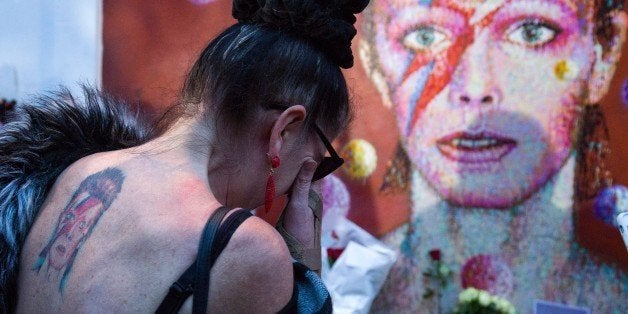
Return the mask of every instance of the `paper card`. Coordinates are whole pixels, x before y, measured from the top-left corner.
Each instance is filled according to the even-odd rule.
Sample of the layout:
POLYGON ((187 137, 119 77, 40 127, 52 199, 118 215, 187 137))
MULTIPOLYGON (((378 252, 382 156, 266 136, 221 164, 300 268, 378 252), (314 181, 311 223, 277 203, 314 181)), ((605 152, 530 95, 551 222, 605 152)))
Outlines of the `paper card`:
POLYGON ((584 307, 570 306, 563 304, 541 300, 534 300, 534 314, 590 314, 590 309, 584 307))

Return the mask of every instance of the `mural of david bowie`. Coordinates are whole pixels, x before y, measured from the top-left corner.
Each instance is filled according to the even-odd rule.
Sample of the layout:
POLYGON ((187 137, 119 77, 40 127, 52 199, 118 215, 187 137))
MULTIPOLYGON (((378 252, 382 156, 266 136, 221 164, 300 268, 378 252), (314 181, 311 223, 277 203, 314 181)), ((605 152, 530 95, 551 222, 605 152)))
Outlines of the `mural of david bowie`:
POLYGON ((576 139, 584 107, 597 104, 607 91, 624 43, 628 18, 621 1, 556 0, 379 0, 371 3, 364 17, 360 53, 364 68, 380 92, 384 104, 394 112, 400 136, 402 158, 407 158, 412 210, 410 222, 385 236, 383 240, 400 251, 400 257, 373 306, 373 312, 432 312, 435 298, 423 298, 427 282, 421 272, 429 265, 428 251, 435 248, 442 249, 444 262, 455 270, 454 283, 445 290, 442 303, 448 311, 455 305, 463 285, 478 287, 506 298, 522 313, 531 312, 534 298, 589 307, 595 313, 628 313, 628 275, 613 266, 597 262, 575 243, 573 231, 573 209, 576 139))
POLYGON ((124 177, 121 171, 116 168, 108 168, 95 174, 88 176, 80 185, 64 209, 59 216, 58 223, 46 246, 41 251, 33 269, 39 273, 45 264, 46 273, 50 279, 59 279, 59 291, 63 292, 64 287, 72 268, 74 261, 84 242, 89 236, 93 228, 120 192, 124 177))

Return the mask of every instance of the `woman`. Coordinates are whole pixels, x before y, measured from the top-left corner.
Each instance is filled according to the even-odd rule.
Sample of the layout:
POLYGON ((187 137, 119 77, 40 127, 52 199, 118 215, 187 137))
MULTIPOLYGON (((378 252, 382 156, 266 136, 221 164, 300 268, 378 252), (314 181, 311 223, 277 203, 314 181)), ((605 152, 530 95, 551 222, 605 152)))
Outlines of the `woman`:
MULTIPOLYGON (((38 104, 19 107, 17 120, 6 125, 0 134, 2 253, 2 292, 6 308, 20 312, 153 312, 161 305, 170 287, 195 261, 206 222, 220 208, 255 208, 263 204, 270 208, 274 195, 290 194, 282 227, 299 243, 307 263, 307 253, 315 250, 314 217, 307 204, 311 183, 339 167, 338 159, 325 159, 326 150, 332 149, 328 141, 344 129, 351 117, 346 83, 339 67, 352 67, 351 39, 355 34, 354 15, 366 7, 367 1, 316 2, 312 1, 268 1, 235 0, 232 14, 239 21, 208 44, 186 78, 179 105, 170 110, 153 136, 121 104, 86 88, 84 104, 65 92, 41 99, 38 104)), ((305 303, 293 288, 295 279, 307 277, 315 287, 322 285, 300 266, 293 266, 288 247, 278 232, 264 221, 233 210, 226 214, 244 217, 212 267, 207 306, 211 312, 274 312, 291 309, 285 306, 305 303)), ((197 310, 196 297, 184 299, 183 311, 197 310)), ((328 294, 327 299, 309 310, 329 309, 328 294)))

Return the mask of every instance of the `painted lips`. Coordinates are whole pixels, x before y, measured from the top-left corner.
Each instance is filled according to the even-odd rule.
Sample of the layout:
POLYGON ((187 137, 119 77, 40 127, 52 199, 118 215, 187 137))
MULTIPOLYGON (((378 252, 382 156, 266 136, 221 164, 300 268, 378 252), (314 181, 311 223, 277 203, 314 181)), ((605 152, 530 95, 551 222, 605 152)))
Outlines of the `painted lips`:
POLYGON ((457 162, 472 164, 492 162, 498 162, 509 153, 517 146, 517 142, 513 139, 488 132, 474 133, 462 132, 457 132, 441 138, 437 142, 437 146, 440 152, 447 158, 457 162))

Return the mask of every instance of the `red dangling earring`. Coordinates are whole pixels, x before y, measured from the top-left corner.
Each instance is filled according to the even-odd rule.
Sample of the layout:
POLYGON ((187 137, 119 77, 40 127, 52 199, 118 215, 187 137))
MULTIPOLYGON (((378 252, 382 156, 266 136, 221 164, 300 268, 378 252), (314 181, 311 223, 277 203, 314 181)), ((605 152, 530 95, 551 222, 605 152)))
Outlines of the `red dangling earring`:
POLYGON ((271 163, 270 174, 267 183, 266 187, 265 200, 265 212, 267 213, 272 207, 275 196, 275 190, 274 169, 280 166, 280 160, 278 156, 273 156, 270 161, 271 163))

